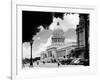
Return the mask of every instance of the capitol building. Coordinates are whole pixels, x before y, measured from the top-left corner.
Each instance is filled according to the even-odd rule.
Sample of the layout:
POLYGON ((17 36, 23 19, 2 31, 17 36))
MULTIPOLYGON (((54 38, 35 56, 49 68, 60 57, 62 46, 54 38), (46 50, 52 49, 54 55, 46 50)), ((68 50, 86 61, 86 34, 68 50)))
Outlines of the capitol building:
MULTIPOLYGON (((50 60, 49 61, 52 59, 56 59, 57 61, 57 59, 68 58, 68 55, 72 52, 70 51, 76 48, 76 42, 72 42, 66 43, 65 40, 66 39, 64 35, 65 35, 63 29, 58 28, 54 30, 52 34, 51 41, 52 42, 51 45, 48 46, 46 50, 41 52, 41 60, 45 60, 43 61, 48 60, 46 61, 50 60)), ((57 26, 60 26, 58 22, 57 26)))

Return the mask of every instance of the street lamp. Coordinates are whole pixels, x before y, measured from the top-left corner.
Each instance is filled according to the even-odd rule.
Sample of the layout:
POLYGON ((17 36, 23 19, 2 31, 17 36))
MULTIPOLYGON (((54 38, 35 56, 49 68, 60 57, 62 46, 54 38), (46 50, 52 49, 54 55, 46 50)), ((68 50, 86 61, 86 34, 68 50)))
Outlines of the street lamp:
POLYGON ((33 40, 30 41, 31 51, 30 62, 30 66, 33 67, 33 63, 32 56, 32 48, 33 40))

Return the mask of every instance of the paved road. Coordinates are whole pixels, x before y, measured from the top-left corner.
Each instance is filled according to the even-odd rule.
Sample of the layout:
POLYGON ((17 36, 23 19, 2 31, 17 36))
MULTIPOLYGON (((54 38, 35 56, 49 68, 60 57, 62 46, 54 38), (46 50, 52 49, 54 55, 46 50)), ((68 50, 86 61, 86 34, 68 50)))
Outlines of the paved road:
POLYGON ((46 64, 40 63, 37 65, 37 63, 32 64, 35 66, 33 67, 58 67, 57 63, 44 63, 46 64))
MULTIPOLYGON (((37 65, 36 61, 34 64, 33 62, 33 67, 37 67, 50 68, 55 68, 60 67, 64 67, 73 66, 71 67, 76 66, 81 66, 79 65, 61 65, 60 63, 59 67, 57 63, 44 63, 46 64, 40 63, 37 65)), ((28 64, 26 65, 25 66, 25 67, 29 67, 31 65, 28 64)))

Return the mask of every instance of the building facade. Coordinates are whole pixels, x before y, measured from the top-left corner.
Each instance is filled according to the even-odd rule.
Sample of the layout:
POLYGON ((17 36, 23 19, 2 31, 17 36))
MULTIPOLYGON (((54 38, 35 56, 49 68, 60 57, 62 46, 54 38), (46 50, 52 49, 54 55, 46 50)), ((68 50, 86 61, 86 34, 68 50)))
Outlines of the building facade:
POLYGON ((77 37, 77 41, 78 47, 76 49, 76 54, 77 52, 76 57, 85 58, 83 59, 88 59, 89 62, 89 14, 80 14, 79 17, 80 21, 79 24, 76 29, 77 37))
MULTIPOLYGON (((64 57, 65 58, 66 57, 67 59, 67 57, 70 53, 71 50, 76 48, 76 43, 75 42, 73 43, 66 44, 65 41, 64 31, 62 29, 56 28, 58 29, 55 29, 52 35, 51 41, 52 39, 52 44, 48 46, 45 52, 47 52, 44 54, 48 57, 44 57, 47 59, 45 60, 55 59, 58 60, 56 59, 60 59, 64 57)), ((58 23, 57 26, 60 26, 58 23)), ((43 56, 43 53, 42 54, 43 56)))

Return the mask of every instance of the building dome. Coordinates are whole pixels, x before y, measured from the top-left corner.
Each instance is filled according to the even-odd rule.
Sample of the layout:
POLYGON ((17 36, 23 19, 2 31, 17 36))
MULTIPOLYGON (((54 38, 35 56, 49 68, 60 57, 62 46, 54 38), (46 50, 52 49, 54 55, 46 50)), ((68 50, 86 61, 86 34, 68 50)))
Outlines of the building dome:
POLYGON ((63 44, 65 42, 65 38, 63 30, 58 28, 59 29, 55 29, 53 33, 52 39, 52 43, 55 44, 60 45, 58 44, 63 44))
POLYGON ((64 35, 64 34, 63 30, 58 28, 59 29, 56 29, 54 30, 52 38, 65 38, 64 35))

